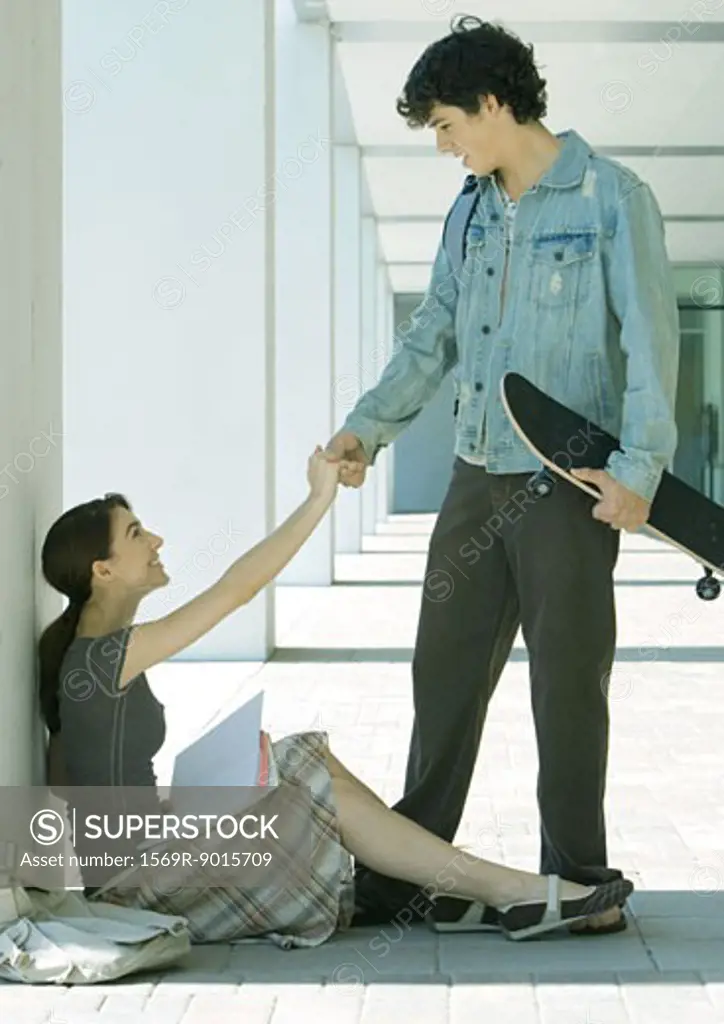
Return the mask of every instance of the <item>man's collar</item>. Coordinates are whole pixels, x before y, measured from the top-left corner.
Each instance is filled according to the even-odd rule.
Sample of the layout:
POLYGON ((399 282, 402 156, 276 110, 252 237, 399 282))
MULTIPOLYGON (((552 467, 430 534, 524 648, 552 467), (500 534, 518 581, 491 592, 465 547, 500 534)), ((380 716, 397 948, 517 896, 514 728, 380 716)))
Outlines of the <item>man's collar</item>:
POLYGON ((554 188, 568 188, 581 184, 586 170, 587 164, 592 152, 591 148, 585 140, 574 130, 570 129, 555 135, 563 142, 557 157, 553 164, 537 183, 537 186, 546 186, 554 188))
MULTIPOLYGON (((582 182, 592 150, 588 144, 573 128, 556 134, 562 145, 554 162, 533 187, 568 188, 577 186, 582 182)), ((493 183, 494 173, 477 179, 472 175, 468 175, 465 181, 466 187, 471 188, 476 179, 482 191, 493 183)))

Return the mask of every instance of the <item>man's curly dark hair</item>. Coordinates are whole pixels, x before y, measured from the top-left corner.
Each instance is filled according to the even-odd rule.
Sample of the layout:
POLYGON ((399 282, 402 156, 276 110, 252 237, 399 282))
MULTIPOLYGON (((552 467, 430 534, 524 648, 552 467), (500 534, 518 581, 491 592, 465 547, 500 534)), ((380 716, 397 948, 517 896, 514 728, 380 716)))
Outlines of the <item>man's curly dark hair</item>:
POLYGON ((427 47, 409 73, 402 95, 396 102, 397 111, 413 129, 428 124, 434 104, 455 106, 470 114, 479 113, 481 97, 494 95, 501 105, 508 105, 516 121, 520 124, 538 120, 545 116, 547 107, 546 82, 538 73, 534 60, 532 45, 525 45, 518 37, 495 24, 484 22, 475 16, 463 15, 451 21, 451 33, 427 47))

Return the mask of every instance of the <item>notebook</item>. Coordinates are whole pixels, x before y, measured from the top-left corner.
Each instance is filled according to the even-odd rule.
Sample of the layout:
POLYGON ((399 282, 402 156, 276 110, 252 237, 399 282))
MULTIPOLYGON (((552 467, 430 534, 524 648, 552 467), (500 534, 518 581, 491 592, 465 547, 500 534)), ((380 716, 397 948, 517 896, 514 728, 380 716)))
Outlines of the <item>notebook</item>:
MULTIPOLYGON (((199 794, 193 792, 193 787, 208 787, 221 790, 218 794, 205 790, 203 799, 223 806, 225 813, 230 812, 228 795, 223 792, 223 787, 253 787, 276 784, 278 780, 270 747, 266 742, 262 730, 263 692, 261 690, 195 740, 176 756, 172 774, 170 798, 175 810, 181 813, 202 813, 198 806, 191 810, 191 802, 198 805, 199 794)), ((258 794, 249 793, 249 803, 258 798, 258 794)), ((208 804, 204 803, 204 811, 210 813, 208 804)))

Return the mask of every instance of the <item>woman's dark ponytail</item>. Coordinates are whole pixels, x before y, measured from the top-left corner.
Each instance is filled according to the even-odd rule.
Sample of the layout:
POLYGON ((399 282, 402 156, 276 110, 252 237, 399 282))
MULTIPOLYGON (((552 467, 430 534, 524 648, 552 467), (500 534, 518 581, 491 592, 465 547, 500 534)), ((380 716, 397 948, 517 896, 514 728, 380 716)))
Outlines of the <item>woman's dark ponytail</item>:
POLYGON ((71 603, 62 614, 47 627, 40 638, 39 647, 40 704, 42 716, 51 735, 60 731, 59 703, 61 681, 60 671, 64 657, 75 636, 82 610, 82 604, 71 603))

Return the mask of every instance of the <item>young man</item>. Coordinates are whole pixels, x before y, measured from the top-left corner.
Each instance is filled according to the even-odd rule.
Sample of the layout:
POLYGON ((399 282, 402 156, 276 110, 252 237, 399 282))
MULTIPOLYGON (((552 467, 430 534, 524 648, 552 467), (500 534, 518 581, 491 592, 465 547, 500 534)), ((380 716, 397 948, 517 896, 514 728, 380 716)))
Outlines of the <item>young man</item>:
MULTIPOLYGON (((404 796, 395 809, 451 841, 461 820, 490 700, 520 624, 529 654, 532 703, 539 756, 538 795, 541 829, 540 871, 588 884, 621 874, 607 865, 604 805, 609 729, 607 685, 614 658, 616 630, 612 575, 619 551, 619 529, 636 530, 645 523, 662 471, 674 455, 677 434, 674 417, 679 345, 677 305, 660 212, 649 187, 627 168, 600 156, 573 130, 554 135, 540 123, 546 112, 545 82, 536 71, 532 49, 497 26, 466 17, 423 53, 410 73, 397 109, 410 125, 434 127, 439 149, 461 158, 477 191, 477 205, 468 228, 466 259, 457 273, 444 239, 437 251, 427 296, 399 335, 401 342, 377 385, 364 395, 327 448, 328 457, 352 459, 359 467, 342 482, 358 487, 377 452, 412 422, 453 368, 457 395, 455 468, 431 538, 413 665, 414 723, 404 796), (622 438, 623 451, 612 455, 605 470, 581 470, 603 495, 595 505, 577 489, 560 481, 548 498, 532 499, 524 485, 539 465, 517 437, 501 406, 500 379, 509 370, 520 372, 550 394, 622 438)), ((357 882, 359 921, 386 921, 414 897, 414 890, 359 867, 357 882)), ((627 925, 623 912, 616 908, 585 923, 584 933, 619 930, 627 925)))

